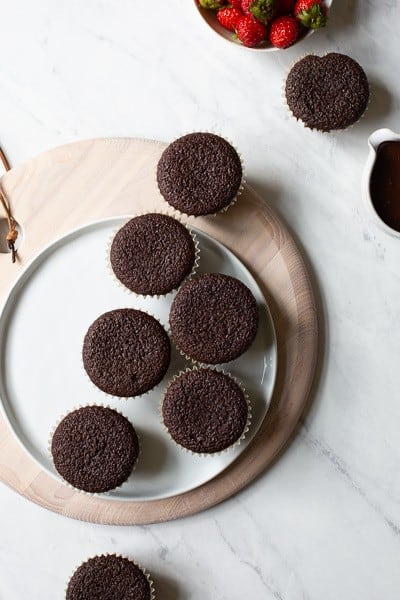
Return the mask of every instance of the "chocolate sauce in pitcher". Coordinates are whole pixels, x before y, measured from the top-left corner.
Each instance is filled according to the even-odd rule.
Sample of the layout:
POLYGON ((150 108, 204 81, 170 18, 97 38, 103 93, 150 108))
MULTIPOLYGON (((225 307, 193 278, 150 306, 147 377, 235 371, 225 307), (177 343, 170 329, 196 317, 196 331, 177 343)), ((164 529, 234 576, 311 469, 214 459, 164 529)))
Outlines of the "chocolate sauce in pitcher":
POLYGON ((388 226, 400 233, 400 141, 389 141, 381 143, 377 149, 376 158, 370 180, 370 192, 372 203, 378 215, 388 226))

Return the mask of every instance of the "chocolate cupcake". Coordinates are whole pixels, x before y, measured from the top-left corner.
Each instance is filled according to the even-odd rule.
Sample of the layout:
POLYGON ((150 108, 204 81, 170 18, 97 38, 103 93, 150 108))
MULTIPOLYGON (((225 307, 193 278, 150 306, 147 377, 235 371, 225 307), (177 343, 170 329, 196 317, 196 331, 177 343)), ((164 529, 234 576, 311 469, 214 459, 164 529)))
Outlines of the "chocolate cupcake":
POLYGON ((110 261, 111 267, 118 281, 131 291, 141 295, 163 295, 179 287, 182 282, 193 270, 196 259, 196 249, 193 237, 186 227, 174 218, 163 214, 150 213, 133 218, 117 232, 112 242, 110 252, 110 261))
POLYGON ((170 360, 170 344, 168 336, 161 324, 153 317, 142 311, 133 309, 118 309, 105 313, 97 318, 89 328, 84 339, 82 355, 84 367, 90 379, 99 389, 108 394, 120 397, 131 397, 140 395, 150 390, 162 380, 168 368, 170 360))
POLYGON ((51 452, 54 465, 57 471, 69 484, 78 489, 92 493, 99 493, 108 491, 120 486, 123 482, 127 480, 132 471, 139 454, 139 443, 137 435, 133 426, 124 416, 111 408, 99 406, 86 406, 75 410, 66 415, 57 426, 52 436, 51 443, 51 452))
POLYGON ((256 336, 258 325, 258 312, 256 300, 250 290, 240 281, 236 278, 218 273, 202 275, 194 278, 182 286, 178 292, 172 304, 169 319, 172 337, 178 347, 187 357, 201 363, 214 364, 224 363, 236 359, 248 349, 256 336))
POLYGON ((219 136, 209 133, 191 133, 180 138, 169 145, 163 153, 157 166, 157 180, 160 192, 164 198, 169 204, 182 213, 196 216, 213 214, 227 208, 235 199, 240 189, 243 174, 241 160, 235 149, 225 140, 219 136))
POLYGON ((322 57, 309 54, 294 64, 287 77, 285 87, 285 95, 287 104, 294 117, 302 122, 308 128, 326 132, 345 129, 358 121, 366 110, 369 100, 369 85, 365 72, 359 64, 348 56, 337 53, 330 53, 322 57))
POLYGON ((124 599, 141 600, 154 600, 154 591, 152 581, 147 573, 132 561, 125 557, 114 555, 102 555, 90 558, 75 570, 68 584, 66 592, 66 600, 120 600, 124 599))
POLYGON ((249 428, 250 418, 249 404, 244 392, 234 379, 228 375, 210 368, 203 368, 185 371, 175 378, 168 387, 162 402, 161 412, 164 425, 171 437, 177 444, 194 453, 207 454, 217 453, 227 449, 242 439, 249 428))

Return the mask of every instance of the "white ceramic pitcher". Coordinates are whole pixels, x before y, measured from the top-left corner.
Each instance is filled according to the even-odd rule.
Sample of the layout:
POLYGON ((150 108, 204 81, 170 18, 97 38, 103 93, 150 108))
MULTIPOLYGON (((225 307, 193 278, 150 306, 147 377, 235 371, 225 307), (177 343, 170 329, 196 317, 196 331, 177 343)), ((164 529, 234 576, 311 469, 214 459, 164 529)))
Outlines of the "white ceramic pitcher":
POLYGON ((400 238, 400 232, 397 231, 388 226, 380 217, 376 211, 371 199, 370 190, 370 181, 373 168, 376 160, 377 150, 380 144, 389 141, 400 141, 400 135, 387 128, 382 128, 373 132, 368 139, 369 153, 364 169, 362 181, 362 186, 363 198, 370 215, 376 224, 387 233, 395 237, 400 238))

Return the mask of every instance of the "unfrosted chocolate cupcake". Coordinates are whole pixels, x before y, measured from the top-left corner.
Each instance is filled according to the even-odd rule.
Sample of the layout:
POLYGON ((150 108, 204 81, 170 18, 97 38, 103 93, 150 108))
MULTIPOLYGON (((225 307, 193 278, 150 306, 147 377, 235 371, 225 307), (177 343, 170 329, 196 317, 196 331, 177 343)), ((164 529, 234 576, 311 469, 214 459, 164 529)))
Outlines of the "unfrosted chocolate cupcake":
POLYGON ((164 424, 172 438, 179 445, 192 452, 209 454, 223 451, 237 442, 244 435, 249 419, 249 408, 244 392, 233 378, 221 372, 206 367, 185 372, 174 379, 167 389, 162 404, 162 416, 164 424))
POLYGON ((336 130, 345 129, 358 121, 364 113, 367 107, 369 99, 369 85, 365 72, 359 64, 348 56, 337 53, 330 53, 322 57, 309 54, 297 62, 290 71, 286 79, 285 92, 287 104, 294 117, 302 121, 306 127, 326 132, 336 130))
POLYGON ((224 363, 236 359, 248 349, 256 336, 258 325, 258 312, 256 300, 250 290, 240 281, 236 278, 218 273, 202 275, 194 278, 182 286, 178 292, 172 304, 169 319, 172 337, 179 349, 190 358, 198 362, 212 364, 224 363))
POLYGON ((134 428, 127 418, 110 408, 99 406, 87 406, 75 410, 64 417, 54 431, 51 442, 51 451, 55 468, 62 477, 75 488, 92 493, 106 492, 120 486, 130 475, 139 454, 139 444, 137 435, 134 428))
POLYGON ((200 216, 216 213, 229 206, 238 193, 242 179, 242 167, 240 157, 234 148, 225 140, 219 136, 209 133, 191 133, 180 138, 169 145, 163 153, 157 166, 157 178, 159 189, 165 200, 177 210, 188 215, 200 216))
POLYGON ((66 593, 66 600, 151 600, 154 596, 152 592, 152 584, 145 572, 131 560, 117 555, 101 555, 89 559, 76 569, 69 582, 66 593))
POLYGON ((195 246, 192 236, 186 227, 174 218, 166 215, 155 213, 150 213, 132 219, 117 232, 112 243, 110 253, 110 261, 113 272, 119 281, 129 290, 142 295, 162 295, 176 289, 191 272, 195 262, 195 246))
POLYGON ((168 368, 170 360, 170 344, 168 336, 161 324, 153 317, 142 311, 133 309, 118 309, 105 313, 97 318, 89 328, 84 339, 82 354, 84 367, 91 381, 100 389, 106 393, 121 397, 132 397, 142 394, 156 386, 162 379, 168 368))

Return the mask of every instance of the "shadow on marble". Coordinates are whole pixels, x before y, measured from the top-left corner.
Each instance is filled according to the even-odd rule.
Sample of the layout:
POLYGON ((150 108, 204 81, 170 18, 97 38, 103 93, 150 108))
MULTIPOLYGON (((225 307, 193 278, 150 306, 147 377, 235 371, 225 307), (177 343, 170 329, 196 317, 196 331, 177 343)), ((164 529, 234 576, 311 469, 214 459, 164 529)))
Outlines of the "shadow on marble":
POLYGON ((364 117, 357 126, 361 126, 364 129, 368 129, 368 134, 375 130, 385 126, 385 120, 390 113, 393 106, 393 99, 388 89, 379 81, 373 78, 370 78, 370 103, 364 117))
POLYGON ((359 23, 357 17, 359 10, 361 2, 363 6, 363 11, 368 10, 368 6, 365 0, 337 0, 333 2, 329 17, 329 28, 332 30, 342 30, 346 28, 356 27, 359 23))
POLYGON ((165 600, 185 600, 179 588, 177 583, 169 577, 162 575, 154 579, 154 583, 155 587, 156 597, 165 600))

